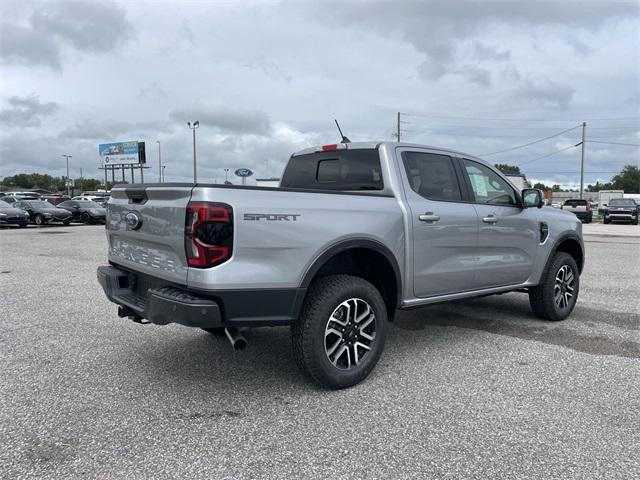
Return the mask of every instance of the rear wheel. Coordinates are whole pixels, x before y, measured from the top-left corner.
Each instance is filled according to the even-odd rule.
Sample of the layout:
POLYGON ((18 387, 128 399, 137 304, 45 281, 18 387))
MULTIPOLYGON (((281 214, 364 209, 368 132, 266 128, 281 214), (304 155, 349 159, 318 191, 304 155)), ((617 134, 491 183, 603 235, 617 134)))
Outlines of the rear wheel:
POLYGON ((634 225, 638 225, 639 221, 638 222, 638 217, 634 217, 636 218, 633 218, 631 223, 634 225))
POLYGON ((298 365, 304 373, 317 383, 333 389, 338 389, 353 386, 366 378, 376 365, 382 353, 385 341, 387 317, 386 307, 380 292, 369 282, 361 278, 347 275, 334 275, 321 278, 313 283, 307 295, 301 316, 292 327, 292 342, 294 357, 298 365))
POLYGON ((539 285, 529 289, 530 304, 533 311, 540 318, 553 321, 563 320, 570 315, 575 306, 579 291, 579 270, 573 257, 566 252, 558 252, 553 257, 543 276, 539 285))
POLYGON ((604 225, 605 224, 609 224, 611 221, 610 219, 605 217, 603 220, 604 225))
POLYGON ((91 223, 91 219, 88 213, 87 214, 86 212, 82 214, 81 217, 82 222, 86 224, 90 224, 91 223))

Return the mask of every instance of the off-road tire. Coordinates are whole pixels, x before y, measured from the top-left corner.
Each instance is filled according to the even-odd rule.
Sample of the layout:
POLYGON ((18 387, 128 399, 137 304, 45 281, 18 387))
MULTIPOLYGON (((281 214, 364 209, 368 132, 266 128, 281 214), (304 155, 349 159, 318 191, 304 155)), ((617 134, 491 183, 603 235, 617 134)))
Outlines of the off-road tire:
POLYGON ((552 321, 558 321, 566 319, 572 312, 576 304, 579 292, 579 269, 573 257, 567 253, 563 252, 557 252, 550 261, 543 274, 539 285, 529 289, 529 295, 530 305, 535 315, 542 319, 552 321), (556 280, 560 270, 563 266, 567 266, 574 275, 573 295, 565 308, 561 308, 556 302, 555 294, 556 280))
POLYGON ((300 317, 291 327, 293 353, 296 363, 303 372, 316 383, 332 389, 347 388, 360 382, 368 376, 377 363, 383 351, 386 333, 387 315, 386 307, 381 294, 371 283, 359 277, 348 275, 333 275, 318 279, 311 286, 306 296, 300 317), (325 330, 333 313, 342 303, 353 298, 368 303, 375 317, 374 322, 375 334, 369 349, 358 364, 347 369, 340 369, 329 360, 325 345, 325 330))

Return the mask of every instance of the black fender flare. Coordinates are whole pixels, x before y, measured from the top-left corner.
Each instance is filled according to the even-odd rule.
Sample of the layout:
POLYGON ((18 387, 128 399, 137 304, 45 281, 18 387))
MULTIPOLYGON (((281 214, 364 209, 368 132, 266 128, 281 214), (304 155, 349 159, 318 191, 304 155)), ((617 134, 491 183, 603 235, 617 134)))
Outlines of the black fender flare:
POLYGON ((370 249, 384 256, 391 265, 394 272, 397 292, 397 300, 396 308, 399 307, 402 301, 402 278, 397 260, 388 247, 379 241, 364 238, 362 239, 351 239, 345 240, 331 246, 318 256, 307 270, 299 287, 306 290, 310 285, 318 271, 332 258, 336 255, 345 251, 358 248, 361 249, 370 249))
POLYGON ((546 272, 548 265, 562 243, 567 240, 574 240, 579 244, 582 258, 581 264, 579 266, 580 272, 581 274, 584 268, 585 257, 585 253, 584 244, 582 239, 577 233, 573 232, 566 232, 561 234, 554 240, 553 245, 547 258, 543 272, 546 272))

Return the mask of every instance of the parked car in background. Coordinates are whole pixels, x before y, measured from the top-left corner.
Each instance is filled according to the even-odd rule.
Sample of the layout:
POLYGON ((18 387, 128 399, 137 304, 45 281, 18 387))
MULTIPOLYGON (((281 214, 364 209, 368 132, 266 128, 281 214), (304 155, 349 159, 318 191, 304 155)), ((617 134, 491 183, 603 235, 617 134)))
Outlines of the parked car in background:
POLYGON ((106 217, 106 210, 99 204, 91 201, 83 200, 69 200, 59 204, 57 208, 65 209, 71 213, 74 221, 81 221, 86 224, 97 223, 105 223, 106 217))
MULTIPOLYGON (((110 191, 86 191, 77 197, 89 197, 91 201, 101 204, 103 207, 107 203, 110 197, 110 191)), ((76 199, 76 197, 73 198, 76 199)))
POLYGON ((604 210, 604 218, 603 222, 606 224, 613 222, 629 222, 634 225, 638 225, 638 219, 639 213, 638 206, 633 199, 616 198, 618 199, 611 199, 608 206, 604 210))
POLYGON ((0 225, 17 225, 20 227, 26 227, 29 221, 29 214, 24 210, 15 207, 10 204, 0 200, 0 225))
POLYGON ((21 200, 39 200, 40 196, 39 195, 27 194, 22 195, 22 194, 18 195, 14 195, 12 194, 10 195, 6 195, 0 198, 3 201, 10 204, 17 202, 21 200))
POLYGON ((53 194, 55 195, 45 195, 41 196, 41 199, 46 201, 50 203, 55 206, 56 206, 61 203, 67 201, 71 199, 69 196, 63 195, 53 194))
POLYGON ((582 222, 587 223, 591 223, 593 218, 593 214, 591 206, 589 201, 582 199, 568 199, 562 204, 561 209, 575 214, 582 222))
POLYGON ((55 207, 48 202, 43 200, 20 200, 13 205, 14 207, 19 208, 28 212, 30 221, 37 225, 43 225, 54 222, 62 223, 68 225, 72 222, 72 217, 71 213, 64 209, 55 207))

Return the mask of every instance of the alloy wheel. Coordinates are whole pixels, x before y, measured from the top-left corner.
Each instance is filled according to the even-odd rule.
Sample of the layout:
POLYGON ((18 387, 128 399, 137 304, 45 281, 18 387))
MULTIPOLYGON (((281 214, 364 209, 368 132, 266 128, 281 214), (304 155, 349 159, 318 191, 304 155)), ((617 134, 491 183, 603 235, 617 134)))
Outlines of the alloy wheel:
POLYGON ((554 298, 557 308, 564 309, 569 307, 571 300, 574 296, 575 284, 576 277, 569 265, 562 265, 556 275, 554 287, 554 298))
POLYGON ((349 370, 357 367, 372 349, 376 333, 376 318, 372 308, 366 301, 358 298, 351 298, 341 303, 333 312, 326 323, 325 332, 325 353, 330 362, 336 367, 343 370, 349 370))

